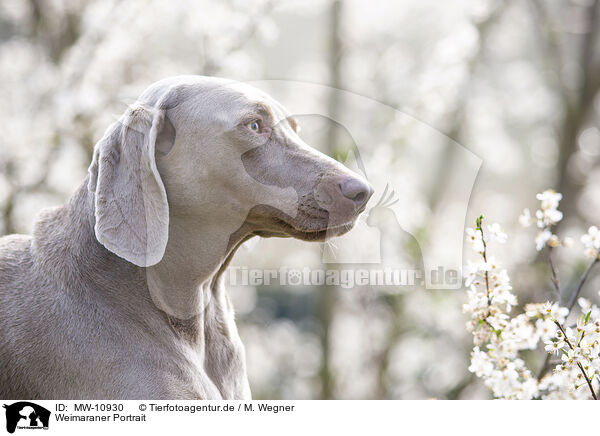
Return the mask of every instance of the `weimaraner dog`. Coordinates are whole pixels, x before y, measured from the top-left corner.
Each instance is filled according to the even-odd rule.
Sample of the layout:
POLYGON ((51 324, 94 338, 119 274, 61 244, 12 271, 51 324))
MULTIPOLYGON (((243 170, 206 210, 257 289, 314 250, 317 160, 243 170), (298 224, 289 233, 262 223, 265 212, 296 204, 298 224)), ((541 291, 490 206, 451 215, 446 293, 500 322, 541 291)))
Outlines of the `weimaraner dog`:
POLYGON ((222 79, 193 76, 182 76, 163 80, 151 85, 97 143, 87 178, 66 205, 42 212, 32 236, 12 235, 0 239, 0 398, 15 399, 249 399, 251 395, 247 378, 244 348, 236 330, 233 308, 223 286, 223 273, 239 245, 254 236, 293 237, 308 241, 322 241, 349 231, 372 194, 371 185, 341 164, 309 147, 299 138, 297 121, 268 95, 248 85, 222 79))

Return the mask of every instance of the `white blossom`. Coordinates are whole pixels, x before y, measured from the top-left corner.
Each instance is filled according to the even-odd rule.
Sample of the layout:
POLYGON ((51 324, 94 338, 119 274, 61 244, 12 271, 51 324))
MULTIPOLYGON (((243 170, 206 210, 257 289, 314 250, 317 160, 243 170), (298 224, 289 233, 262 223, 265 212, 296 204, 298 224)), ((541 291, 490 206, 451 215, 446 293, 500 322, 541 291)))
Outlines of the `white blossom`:
POLYGON ((530 226, 532 222, 532 218, 530 210, 528 208, 524 208, 523 212, 519 217, 519 221, 520 225, 524 227, 528 227, 530 226))
POLYGON ((548 229, 544 229, 543 231, 538 232, 538 233, 535 239, 536 247, 537 252, 542 250, 542 249, 546 244, 552 237, 552 233, 548 229))
POLYGON ((561 350, 567 345, 564 341, 556 340, 558 341, 546 340, 543 342, 547 345, 545 345, 545 350, 550 353, 560 354, 561 350))
MULTIPOLYGON (((560 240, 558 236, 552 233, 552 227, 562 220, 563 214, 558 209, 559 203, 563 195, 552 190, 547 190, 535 196, 540 202, 540 209, 536 210, 535 215, 535 220, 538 231, 535 241, 537 251, 541 251, 545 246, 554 247, 558 247, 562 245, 566 246, 572 244, 572 240, 566 237, 564 241, 560 240)), ((529 209, 525 209, 519 219, 521 225, 528 227, 533 220, 529 211, 529 209)))
MULTIPOLYGON (((525 304, 524 313, 513 315, 509 314, 517 304, 508 272, 488 252, 486 236, 493 240, 503 241, 507 238, 500 226, 495 224, 488 226, 485 236, 480 230, 467 229, 467 238, 481 260, 474 262, 470 260, 464 268, 465 285, 469 287, 467 294, 468 301, 463 306, 463 310, 471 316, 466 328, 472 333, 474 345, 469 370, 482 379, 496 398, 513 399, 591 399, 588 381, 598 391, 600 378, 600 309, 588 300, 580 297, 578 304, 582 313, 575 325, 566 323, 570 310, 555 302, 525 304), (527 366, 521 355, 524 350, 542 350, 561 359, 539 380, 527 366)), ((540 230, 536 238, 536 248, 567 246, 567 240, 561 242, 551 231, 551 226, 562 220, 562 214, 557 209, 562 194, 547 190, 537 196, 541 203, 541 209, 536 212, 537 223, 540 230)), ((595 228, 591 228, 581 241, 590 249, 600 252, 600 232, 595 228)), ((520 224, 531 223, 531 218, 526 209, 520 224)), ((481 217, 477 222, 478 229, 481 224, 481 217)))
POLYGON ((491 374, 494 367, 488 355, 480 350, 479 347, 474 347, 471 357, 471 364, 468 369, 479 377, 491 374))
POLYGON ((558 193, 553 190, 548 190, 537 194, 536 198, 541 201, 541 209, 536 212, 536 217, 538 221, 538 227, 543 228, 557 223, 562 220, 563 214, 557 210, 559 203, 562 198, 562 194, 558 193))
POLYGON ((466 230, 467 237, 467 241, 471 243, 473 250, 479 253, 483 253, 484 249, 482 234, 480 230, 468 228, 466 230))
POLYGON ((600 233, 599 229, 595 226, 590 226, 586 235, 581 236, 581 242, 583 243, 585 250, 585 254, 590 257, 597 257, 600 249, 600 233))
POLYGON ((498 223, 495 223, 491 225, 488 225, 488 229, 490 237, 490 240, 496 241, 500 243, 505 243, 507 239, 507 234, 506 234, 498 223))

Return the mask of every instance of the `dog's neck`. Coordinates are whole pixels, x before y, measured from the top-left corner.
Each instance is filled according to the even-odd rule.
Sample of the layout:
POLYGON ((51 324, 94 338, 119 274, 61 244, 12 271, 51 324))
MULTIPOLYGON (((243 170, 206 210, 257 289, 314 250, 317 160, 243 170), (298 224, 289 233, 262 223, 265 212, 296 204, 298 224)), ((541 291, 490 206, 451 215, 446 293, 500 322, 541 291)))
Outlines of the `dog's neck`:
POLYGON ((219 231, 219 222, 212 220, 203 221, 201 217, 181 217, 176 215, 170 217, 169 240, 163 260, 151 268, 140 268, 110 252, 96 240, 94 229, 95 221, 93 195, 87 190, 87 179, 66 206, 43 213, 36 225, 34 236, 34 250, 44 250, 45 258, 57 263, 55 271, 65 276, 55 278, 78 288, 85 288, 91 278, 99 291, 106 293, 107 297, 115 301, 127 300, 126 307, 145 305, 163 313, 182 337, 194 342, 203 340, 202 335, 205 309, 209 306, 219 306, 216 312, 221 316, 233 319, 233 311, 223 287, 223 274, 229 261, 237 248, 247 237, 246 232, 237 232, 232 235, 223 235, 219 231), (119 288, 106 277, 119 277, 119 288), (85 271, 86 277, 72 276, 76 271, 85 271))
POLYGON ((169 239, 163 259, 157 265, 147 268, 148 288, 154 303, 171 318, 181 321, 192 320, 205 310, 206 306, 214 299, 226 298, 222 284, 224 271, 235 251, 246 235, 242 234, 224 235, 222 222, 211 217, 179 216, 174 213, 170 216, 169 239))

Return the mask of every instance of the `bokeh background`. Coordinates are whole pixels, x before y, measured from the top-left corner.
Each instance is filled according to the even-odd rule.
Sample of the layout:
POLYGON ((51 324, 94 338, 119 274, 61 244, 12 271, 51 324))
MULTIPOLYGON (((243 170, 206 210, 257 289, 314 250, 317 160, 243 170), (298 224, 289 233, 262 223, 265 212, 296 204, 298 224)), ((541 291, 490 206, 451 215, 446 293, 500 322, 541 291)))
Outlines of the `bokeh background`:
MULTIPOLYGON (((524 207, 536 208, 535 194, 551 186, 565 195, 560 207, 566 216, 557 233, 577 240, 571 248, 560 249, 557 259, 561 280, 568 286, 587 264, 578 237, 589 225, 600 224, 600 96, 600 49, 597 0, 407 0, 395 2, 308 0, 303 1, 19 0, 0 0, 0 234, 29 233, 41 208, 62 204, 84 179, 94 145, 108 125, 151 83, 161 78, 179 74, 217 75, 245 81, 280 80, 326 85, 320 98, 328 116, 352 121, 344 127, 317 116, 307 116, 302 134, 323 151, 345 162, 352 147, 357 145, 378 195, 389 182, 399 200, 393 210, 402 229, 436 250, 455 253, 462 236, 449 234, 443 219, 468 204, 451 202, 453 181, 466 171, 461 154, 466 150, 482 162, 466 211, 466 226, 482 212, 488 222, 500 222, 509 234, 508 244, 491 248, 511 274, 520 303, 552 299, 547 259, 535 251, 533 229, 520 229, 516 219, 524 207), (348 107, 327 87, 338 88, 383 104, 391 110, 344 114, 348 107), (353 130, 374 138, 356 145, 353 130)), ((232 286, 240 334, 246 346, 250 380, 254 398, 316 399, 320 398, 409 399, 433 398, 450 399, 489 398, 489 392, 468 371, 471 342, 461 307, 466 298, 464 290, 441 290, 395 287, 271 286, 232 286)), ((259 240, 244 247, 235 262, 254 268, 272 268, 281 265, 322 267, 323 245, 286 240, 259 240)), ((389 239, 400 257, 418 256, 411 238, 389 239)), ((594 275, 583 293, 595 302, 600 283, 594 275)), ((308 97, 292 91, 285 98, 289 106, 308 97)), ((544 353, 527 357, 532 368, 541 365, 544 353)))

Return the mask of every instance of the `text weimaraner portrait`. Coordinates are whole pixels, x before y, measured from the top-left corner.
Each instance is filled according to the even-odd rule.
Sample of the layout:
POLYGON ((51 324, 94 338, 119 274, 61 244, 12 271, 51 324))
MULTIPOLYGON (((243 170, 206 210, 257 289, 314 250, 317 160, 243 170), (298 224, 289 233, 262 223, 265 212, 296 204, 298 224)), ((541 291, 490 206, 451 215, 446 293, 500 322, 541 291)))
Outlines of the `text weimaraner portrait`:
POLYGON ((339 163, 309 147, 299 138, 297 122, 281 105, 261 91, 241 83, 198 76, 180 76, 152 84, 96 144, 88 177, 66 205, 42 212, 32 236, 14 235, 0 238, 0 398, 23 399, 250 399, 244 349, 237 332, 233 309, 223 285, 223 273, 239 245, 254 236, 292 237, 308 241, 319 241, 348 232, 372 195, 371 185, 339 163))

